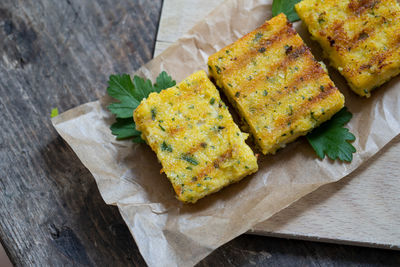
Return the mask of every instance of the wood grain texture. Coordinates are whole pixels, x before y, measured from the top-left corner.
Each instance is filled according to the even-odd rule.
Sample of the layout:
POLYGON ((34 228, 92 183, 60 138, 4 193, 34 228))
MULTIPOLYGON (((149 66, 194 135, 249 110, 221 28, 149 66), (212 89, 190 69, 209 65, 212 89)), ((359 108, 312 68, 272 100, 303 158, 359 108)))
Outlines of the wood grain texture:
POLYGON ((214 252, 199 264, 198 266, 285 266, 311 266, 315 267, 326 266, 332 267, 353 266, 400 266, 400 256, 398 252, 390 250, 384 250, 359 247, 293 240, 289 240, 269 237, 243 235, 226 244, 214 252))
POLYGON ((255 233, 279 236, 294 237, 303 239, 325 241, 340 243, 382 247, 400 250, 400 174, 399 158, 400 148, 400 136, 398 136, 377 154, 349 176, 336 183, 327 185, 308 195, 270 219, 254 227, 255 233))
POLYGON ((206 0, 198 1, 192 0, 188 1, 176 0, 165 0, 163 3, 163 7, 161 15, 154 54, 156 56, 177 40, 179 38, 210 12, 225 0, 206 0))
POLYGON ((42 0, 28 1, 2 0, 0 4, 0 209, 0 237, 13 262, 18 266, 62 266, 93 265, 104 266, 133 264, 144 265, 143 260, 117 209, 104 204, 93 178, 72 151, 56 133, 50 122, 50 109, 56 107, 63 111, 98 98, 104 94, 108 75, 117 72, 132 72, 152 57, 162 1, 120 1, 106 0, 90 1, 72 0, 56 1, 42 0))
MULTIPOLYGON (((276 236, 341 243, 347 243, 368 246, 375 246, 389 248, 400 249, 400 156, 400 136, 385 147, 381 152, 366 163, 363 167, 337 183, 327 185, 297 202, 268 220, 254 227, 254 233, 263 235, 276 236)), ((224 0, 208 0, 206 5, 201 5, 196 0, 187 1, 182 5, 180 0, 165 0, 163 6, 155 51, 155 55, 161 52, 185 33, 224 0), (187 12, 183 12, 183 8, 187 8, 187 12)))
MULTIPOLYGON (((0 202, 0 239, 15 266, 141 266, 145 264, 128 230, 116 208, 106 205, 101 198, 93 178, 73 152, 57 134, 50 124, 50 108, 57 107, 62 111, 96 99, 104 94, 108 74, 126 72, 131 73, 151 57, 153 50, 162 1, 126 0, 68 0, 60 1, 38 0, 2 0, 0 4, 0 202)), ((400 265, 400 255, 390 251, 244 235, 219 248, 198 266, 249 266, 253 265, 290 266, 296 265, 317 266, 341 266, 345 265, 362 266, 400 265)))

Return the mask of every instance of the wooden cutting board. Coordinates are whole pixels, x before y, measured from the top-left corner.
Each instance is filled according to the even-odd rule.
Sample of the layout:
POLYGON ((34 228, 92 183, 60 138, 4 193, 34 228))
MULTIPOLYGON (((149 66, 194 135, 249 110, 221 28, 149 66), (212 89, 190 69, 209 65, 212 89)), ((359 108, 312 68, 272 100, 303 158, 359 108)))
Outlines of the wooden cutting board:
MULTIPOLYGON (((398 136, 376 155, 357 170, 347 177, 336 183, 327 185, 308 195, 268 220, 257 225, 249 233, 272 236, 328 242, 341 243, 396 249, 400 249, 400 136, 398 136)), ((154 55, 157 55, 174 42, 206 15, 224 1, 222 0, 164 0, 157 40, 154 55)))

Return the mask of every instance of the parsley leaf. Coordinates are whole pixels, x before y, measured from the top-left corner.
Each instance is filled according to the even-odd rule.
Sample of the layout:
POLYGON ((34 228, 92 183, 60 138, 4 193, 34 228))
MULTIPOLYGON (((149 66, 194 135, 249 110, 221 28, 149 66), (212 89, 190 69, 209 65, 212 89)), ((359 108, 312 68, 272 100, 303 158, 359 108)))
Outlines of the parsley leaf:
POLYGON ((159 74, 160 75, 156 78, 156 82, 154 85, 154 89, 157 91, 155 92, 160 92, 161 90, 175 86, 176 82, 164 71, 159 74))
POLYGON ((177 83, 163 70, 156 79, 156 83, 153 85, 151 81, 135 75, 132 82, 131 76, 127 74, 117 75, 111 75, 109 79, 107 91, 109 95, 119 101, 112 103, 107 107, 111 113, 115 114, 117 120, 110 128, 113 135, 115 135, 118 140, 134 137, 133 142, 138 143, 142 143, 141 134, 140 132, 136 130, 134 121, 133 120, 133 112, 144 98, 148 97, 149 94, 153 92, 159 92, 164 89, 174 86, 177 83))
POLYGON ((59 114, 58 108, 56 108, 58 107, 54 108, 51 110, 51 114, 50 117, 52 118, 58 116, 59 114))
POLYGON ((150 80, 141 78, 141 77, 135 75, 133 81, 134 88, 137 89, 133 91, 133 96, 140 102, 144 98, 146 98, 149 94, 153 92, 157 92, 158 91, 154 89, 152 84, 150 80))
POLYGON ((135 129, 135 125, 132 118, 117 118, 115 123, 111 125, 110 129, 111 129, 113 135, 115 135, 118 140, 129 138, 133 136, 140 136, 141 133, 135 129))
POLYGON ((356 152, 356 149, 348 141, 354 141, 356 138, 348 129, 343 127, 352 118, 352 114, 346 109, 348 108, 343 108, 328 121, 324 123, 319 127, 315 129, 309 134, 306 137, 310 144, 313 148, 319 157, 322 159, 327 155, 330 159, 335 160, 338 158, 343 161, 351 162, 353 158, 352 154, 356 152))
MULTIPOLYGON (((108 107, 109 110, 119 118, 128 118, 132 117, 133 112, 140 103, 140 102, 143 97, 136 97, 140 94, 136 92, 135 87, 129 75, 124 73, 123 75, 111 75, 108 82, 109 86, 107 89, 108 94, 112 97, 120 101, 120 102, 110 104, 108 107)), ((151 81, 150 84, 151 87, 151 81)))
POLYGON ((299 17, 295 10, 294 6, 299 2, 302 0, 274 0, 272 6, 272 15, 275 16, 281 13, 284 13, 287 17, 289 21, 293 22, 299 20, 299 17))

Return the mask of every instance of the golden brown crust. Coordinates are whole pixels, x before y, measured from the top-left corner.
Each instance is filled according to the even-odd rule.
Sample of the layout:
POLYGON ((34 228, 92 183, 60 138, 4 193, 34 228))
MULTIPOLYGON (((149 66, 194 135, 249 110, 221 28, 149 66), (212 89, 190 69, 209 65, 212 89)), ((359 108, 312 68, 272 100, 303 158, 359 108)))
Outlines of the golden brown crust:
POLYGON ((400 73, 400 7, 396 0, 345 0, 341 1, 331 0, 304 0, 296 5, 297 13, 307 25, 312 35, 322 46, 325 52, 329 57, 333 66, 338 69, 348 81, 350 86, 356 93, 366 97, 370 96, 370 91, 382 84, 392 77, 400 73))
POLYGON ((343 106, 343 97, 338 91, 324 69, 313 57, 309 50, 283 14, 273 18, 251 33, 213 55, 209 59, 209 70, 219 86, 223 89, 248 125, 258 145, 264 153, 274 153, 278 148, 304 134, 323 121, 328 119, 343 106), (315 121, 310 114, 311 109, 323 109, 327 111, 323 114, 314 116, 315 121), (322 91, 329 101, 320 96, 322 91), (304 111, 308 108, 308 114, 304 111))
POLYGON ((155 152, 163 167, 163 170, 172 184, 177 196, 181 201, 194 203, 200 198, 217 191, 233 182, 238 181, 257 170, 257 160, 249 146, 245 142, 247 134, 242 133, 233 120, 226 106, 222 101, 217 90, 208 78, 204 70, 193 74, 176 86, 164 90, 159 93, 151 93, 134 112, 134 119, 138 130, 142 132, 143 137, 155 152))

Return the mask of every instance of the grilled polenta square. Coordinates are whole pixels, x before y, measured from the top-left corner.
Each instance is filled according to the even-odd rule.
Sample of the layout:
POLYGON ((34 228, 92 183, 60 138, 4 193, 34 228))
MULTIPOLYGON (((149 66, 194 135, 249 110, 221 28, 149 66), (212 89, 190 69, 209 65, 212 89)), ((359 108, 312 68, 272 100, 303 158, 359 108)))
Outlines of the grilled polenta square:
POLYGON ((337 69, 346 78, 351 89, 359 95, 369 97, 371 91, 400 73, 400 7, 396 0, 304 0, 296 5, 297 12, 308 27, 310 33, 321 45, 326 56, 330 59, 331 65, 337 69))
POLYGON ((215 80, 218 86, 222 88, 248 126, 256 142, 264 154, 275 153, 277 149, 305 134, 321 123, 329 119, 344 106, 344 98, 330 79, 326 71, 313 57, 309 50, 283 14, 280 14, 234 43, 224 48, 210 57, 208 62, 210 74, 215 80))
POLYGON ((171 182, 179 200, 194 203, 199 199, 243 178, 248 175, 257 171, 258 167, 256 157, 245 141, 248 135, 242 132, 234 122, 225 104, 221 101, 219 93, 204 71, 200 71, 193 74, 176 86, 170 88, 157 93, 151 93, 148 98, 143 100, 134 112, 134 119, 138 130, 142 132, 142 136, 156 153, 165 173, 171 182))

